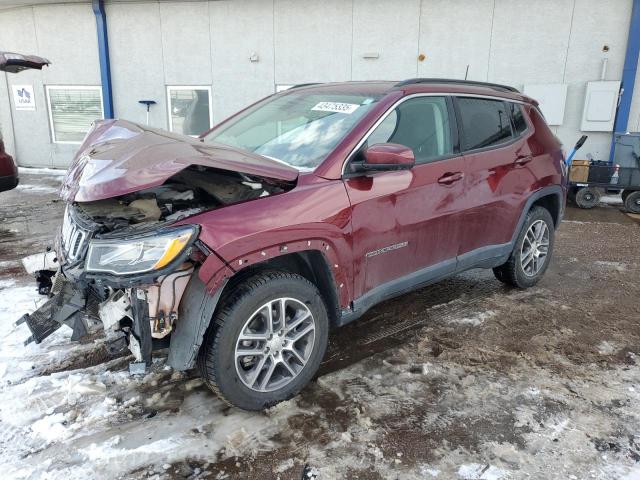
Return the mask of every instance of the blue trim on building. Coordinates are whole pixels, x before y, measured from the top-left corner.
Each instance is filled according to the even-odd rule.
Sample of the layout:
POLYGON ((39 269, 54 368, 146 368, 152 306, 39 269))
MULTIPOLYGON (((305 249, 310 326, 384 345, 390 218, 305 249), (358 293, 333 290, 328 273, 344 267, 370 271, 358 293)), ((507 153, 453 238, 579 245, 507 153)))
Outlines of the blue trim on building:
POLYGON ((104 116, 106 118, 114 118, 114 114, 110 65, 107 29, 107 23, 103 0, 92 0, 92 5, 96 20, 97 33, 99 56, 100 69, 104 116))
POLYGON ((623 133, 627 132, 628 123, 631 107, 640 51, 640 0, 633 0, 633 4, 628 36, 628 40, 621 84, 622 84, 622 92, 619 105, 617 111, 614 126, 609 161, 613 161, 615 150, 615 140, 616 132, 623 133))

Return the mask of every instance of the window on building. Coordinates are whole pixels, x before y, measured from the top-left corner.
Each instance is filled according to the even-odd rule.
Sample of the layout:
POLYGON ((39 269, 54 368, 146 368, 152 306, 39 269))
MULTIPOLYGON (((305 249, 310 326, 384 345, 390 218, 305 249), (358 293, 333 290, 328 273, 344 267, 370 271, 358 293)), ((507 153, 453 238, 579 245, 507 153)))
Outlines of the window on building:
POLYGON ((510 108, 512 116, 513 124, 517 137, 524 132, 527 128, 527 124, 523 114, 522 105, 514 103, 509 103, 510 108))
POLYGON ((53 143, 80 143, 95 120, 103 118, 102 90, 100 86, 47 86, 46 90, 53 143))
POLYGON ((411 99, 402 103, 387 116, 370 135, 367 140, 367 145, 371 146, 380 143, 397 143, 408 147, 413 150, 416 162, 425 162, 453 153, 450 131, 449 117, 445 98, 428 96, 411 99))
POLYGON ((509 140, 512 138, 510 115, 507 110, 506 103, 499 100, 495 100, 475 98, 459 98, 457 100, 460 112, 462 127, 462 144, 464 150, 470 150, 487 147, 499 144, 509 140))
POLYGON ((197 136, 210 129, 212 125, 211 92, 211 88, 206 86, 169 86, 167 88, 169 115, 169 123, 170 131, 191 136, 197 136))

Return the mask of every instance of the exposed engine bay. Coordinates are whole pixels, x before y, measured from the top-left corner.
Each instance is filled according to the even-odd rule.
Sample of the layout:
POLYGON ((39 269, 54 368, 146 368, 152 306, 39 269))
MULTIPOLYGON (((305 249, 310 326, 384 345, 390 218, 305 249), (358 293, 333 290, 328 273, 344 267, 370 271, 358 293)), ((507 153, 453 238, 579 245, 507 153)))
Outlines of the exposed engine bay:
POLYGON ((152 222, 174 222, 204 211, 283 192, 284 188, 275 182, 269 183, 264 179, 258 179, 242 173, 225 171, 199 166, 191 166, 170 178, 163 185, 113 198, 89 202, 76 203, 75 206, 94 222, 102 226, 104 232, 118 231, 136 224, 152 222))
POLYGON ((46 254, 22 261, 29 272, 36 275, 39 292, 48 296, 49 300, 33 313, 23 316, 17 323, 27 323, 32 334, 26 343, 42 341, 61 326, 66 325, 73 329, 73 339, 77 340, 103 329, 107 338, 110 352, 116 354, 129 349, 136 358, 133 370, 143 371, 150 364, 152 350, 167 347, 170 336, 180 322, 180 304, 194 274, 210 252, 198 241, 199 225, 174 224, 199 213, 284 192, 293 187, 292 183, 251 176, 243 173, 193 165, 172 176, 161 185, 103 200, 68 203, 56 247, 46 254))

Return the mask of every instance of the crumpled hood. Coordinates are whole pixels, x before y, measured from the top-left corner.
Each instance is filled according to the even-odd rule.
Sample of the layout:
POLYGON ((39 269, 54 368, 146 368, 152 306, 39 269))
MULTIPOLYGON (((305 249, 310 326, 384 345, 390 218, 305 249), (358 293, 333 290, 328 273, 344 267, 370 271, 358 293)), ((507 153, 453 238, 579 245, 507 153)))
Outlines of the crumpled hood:
POLYGON ((78 201, 82 202, 106 199, 160 185, 172 176, 192 165, 197 165, 244 173, 250 175, 285 181, 295 181, 298 176, 298 170, 281 162, 220 144, 207 144, 191 137, 151 128, 123 120, 102 120, 96 122, 80 147, 64 179, 60 194, 61 198, 68 202, 78 201))

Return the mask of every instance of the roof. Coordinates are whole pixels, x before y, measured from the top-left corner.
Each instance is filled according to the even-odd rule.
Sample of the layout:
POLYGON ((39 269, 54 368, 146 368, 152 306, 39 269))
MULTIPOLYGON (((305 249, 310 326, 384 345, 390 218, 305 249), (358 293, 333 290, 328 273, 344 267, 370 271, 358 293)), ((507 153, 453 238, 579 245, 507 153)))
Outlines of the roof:
POLYGON ((428 78, 418 78, 399 82, 395 81, 356 81, 325 83, 312 83, 297 85, 284 92, 294 92, 299 89, 309 91, 361 94, 374 94, 382 95, 396 91, 401 91, 406 95, 418 93, 447 93, 477 95, 485 95, 530 103, 534 101, 529 97, 521 93, 513 87, 493 83, 452 79, 428 78))

